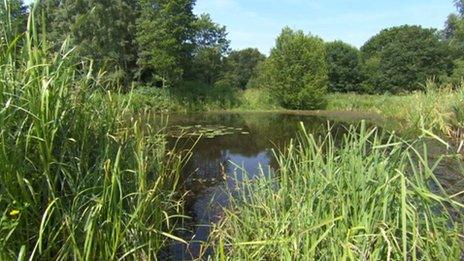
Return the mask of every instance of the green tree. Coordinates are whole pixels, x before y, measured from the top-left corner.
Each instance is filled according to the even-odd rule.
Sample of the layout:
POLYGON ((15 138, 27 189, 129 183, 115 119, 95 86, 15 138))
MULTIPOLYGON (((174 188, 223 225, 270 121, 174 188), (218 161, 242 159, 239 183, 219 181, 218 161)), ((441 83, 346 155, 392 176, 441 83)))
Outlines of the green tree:
POLYGON ((361 63, 361 58, 360 51, 354 47, 341 41, 326 43, 329 84, 329 90, 333 92, 344 92, 361 91, 360 87, 362 82, 361 63))
POLYGON ((276 45, 271 51, 270 57, 265 62, 260 71, 265 77, 264 82, 267 87, 283 107, 291 109, 319 109, 323 107, 325 103, 325 97, 328 81, 326 57, 326 51, 324 43, 320 38, 305 34, 301 31, 294 31, 286 26, 276 41, 276 45))
POLYGON ((248 83, 249 83, 251 78, 257 73, 257 67, 259 63, 263 62, 266 58, 265 54, 260 53, 258 49, 252 48, 246 48, 248 49, 238 50, 232 51, 228 56, 226 60, 228 77, 232 80, 237 87, 243 90, 247 88, 248 83))
POLYGON ((193 14, 194 0, 140 0, 141 6, 141 13, 137 21, 137 34, 136 39, 138 47, 138 62, 141 80, 153 80, 153 76, 158 77, 162 82, 163 87, 175 84, 182 80, 185 70, 190 67, 191 57, 194 46, 193 42, 195 15, 193 14))
POLYGON ((464 0, 454 1, 458 13, 454 13, 449 15, 442 33, 444 40, 448 44, 453 62, 453 66, 452 73, 450 78, 450 82, 454 84, 461 84, 464 80, 462 77, 464 73, 464 22, 464 0))
POLYGON ((193 23, 195 32, 193 40, 194 45, 192 65, 191 69, 186 77, 190 80, 198 81, 211 86, 218 81, 224 76, 225 65, 224 60, 225 55, 229 52, 229 46, 230 42, 227 38, 227 32, 225 27, 213 22, 209 15, 203 14, 193 23))
POLYGON ((447 75, 451 62, 447 45, 440 40, 439 35, 435 29, 425 29, 419 26, 404 25, 383 30, 377 35, 370 39, 361 49, 365 64, 370 66, 366 74, 367 78, 365 82, 366 88, 378 92, 394 92, 420 90, 428 78, 439 78, 447 75))
MULTIPOLYGON (((2 0, 0 3, 0 37, 12 38, 25 31, 27 22, 27 9, 22 0, 2 0)), ((7 40, 7 42, 11 40, 7 40)))
POLYGON ((137 49, 134 42, 135 36, 135 24, 139 9, 138 1, 128 0, 69 0, 65 1, 47 0, 40 0, 37 10, 39 17, 42 16, 47 30, 47 36, 51 44, 52 48, 57 49, 64 39, 69 37, 71 46, 75 47, 75 51, 76 59, 80 61, 86 58, 93 61, 96 70, 103 70, 107 72, 106 78, 117 83, 128 85, 132 79, 136 64, 137 49))

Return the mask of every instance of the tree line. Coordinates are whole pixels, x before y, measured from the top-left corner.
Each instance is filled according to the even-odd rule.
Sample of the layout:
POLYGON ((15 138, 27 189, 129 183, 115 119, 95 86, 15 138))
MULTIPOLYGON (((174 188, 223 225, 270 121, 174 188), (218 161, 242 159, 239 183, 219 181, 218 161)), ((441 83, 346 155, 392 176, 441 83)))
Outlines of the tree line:
POLYGON ((443 30, 431 29, 413 25, 405 25, 384 29, 370 39, 359 49, 341 41, 325 42, 319 37, 289 28, 283 29, 268 57, 260 53, 257 49, 231 50, 225 27, 214 22, 208 14, 195 15, 193 11, 196 0, 38 0, 34 8, 26 8, 21 0, 9 0, 10 14, 0 9, 1 21, 13 20, 14 31, 20 33, 25 30, 28 12, 33 12, 49 47, 51 51, 58 49, 65 40, 75 49, 73 53, 76 63, 91 62, 95 72, 105 72, 103 79, 127 90, 132 86, 138 85, 183 90, 179 93, 212 92, 218 88, 221 92, 243 90, 249 88, 261 88, 269 90, 283 107, 298 109, 314 109, 323 107, 325 92, 398 93, 422 90, 427 79, 459 85, 464 75, 464 0, 453 1, 458 11, 448 17, 443 30))
MULTIPOLYGON (((8 0, 9 12, 0 9, 0 15, 5 16, 9 13, 17 26, 15 32, 22 33, 26 28, 28 13, 32 12, 42 31, 38 33, 44 35, 51 52, 60 50, 61 45, 67 40, 70 47, 74 48, 72 54, 77 62, 91 62, 95 72, 105 72, 104 80, 128 88, 134 83, 158 87, 175 87, 187 81, 197 82, 211 87, 220 82, 228 81, 230 85, 245 88, 250 69, 266 57, 256 49, 247 49, 233 52, 230 48, 226 28, 214 22, 208 14, 194 15, 193 10, 196 0, 39 0, 33 5, 26 7, 22 0, 8 0)), ((7 21, 6 17, 0 21, 7 21)))

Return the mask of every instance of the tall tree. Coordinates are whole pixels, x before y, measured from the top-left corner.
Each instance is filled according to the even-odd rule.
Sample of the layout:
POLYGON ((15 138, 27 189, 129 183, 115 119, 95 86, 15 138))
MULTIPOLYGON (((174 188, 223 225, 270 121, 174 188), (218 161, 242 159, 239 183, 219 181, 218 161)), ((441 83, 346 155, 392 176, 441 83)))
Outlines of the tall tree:
POLYGON ((251 48, 247 48, 247 49, 232 51, 228 56, 226 60, 227 66, 227 71, 228 77, 232 78, 233 82, 241 89, 246 89, 248 84, 250 80, 257 72, 257 67, 259 63, 263 62, 267 57, 261 53, 260 53, 258 49, 251 48))
POLYGON ((137 21, 137 33, 136 38, 138 46, 138 64, 140 68, 140 76, 144 81, 154 75, 158 76, 162 81, 164 86, 175 84, 181 80, 185 71, 189 66, 194 45, 193 41, 195 16, 192 11, 196 0, 140 0, 141 6, 141 13, 137 21))
POLYGON ((229 51, 229 46, 230 42, 227 38, 227 32, 225 27, 213 22, 209 15, 203 14, 194 22, 193 26, 195 34, 193 39, 194 47, 192 55, 193 57, 191 68, 186 76, 192 80, 203 82, 211 86, 221 78, 224 76, 225 65, 224 58, 229 51))
POLYGON ((71 45, 76 48, 74 53, 79 60, 86 58, 93 61, 97 70, 105 70, 108 74, 107 78, 115 82, 128 84, 132 78, 132 73, 136 65, 136 57, 137 51, 134 40, 135 36, 135 22, 139 12, 138 1, 125 0, 39 0, 39 5, 37 9, 38 17, 42 16, 47 32, 47 37, 56 50, 65 38, 69 37, 71 45))
POLYGON ((327 58, 329 82, 329 90, 333 92, 345 92, 360 91, 362 81, 361 64, 361 56, 360 52, 357 48, 345 43, 341 41, 336 41, 326 44, 327 52, 327 58))

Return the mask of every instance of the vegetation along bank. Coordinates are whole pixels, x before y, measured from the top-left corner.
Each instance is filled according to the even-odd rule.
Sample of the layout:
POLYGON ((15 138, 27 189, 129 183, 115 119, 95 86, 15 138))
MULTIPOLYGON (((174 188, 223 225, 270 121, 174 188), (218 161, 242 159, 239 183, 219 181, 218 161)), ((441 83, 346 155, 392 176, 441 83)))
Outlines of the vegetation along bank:
POLYGON ((250 259, 287 260, 328 259, 461 260, 463 255, 463 188, 451 192, 443 183, 437 168, 443 164, 456 166, 453 174, 462 180, 464 141, 464 1, 454 1, 458 11, 448 17, 443 30, 404 25, 384 29, 359 48, 340 41, 327 42, 315 35, 287 27, 283 28, 268 56, 255 49, 231 50, 226 28, 214 22, 209 14, 194 14, 195 0, 127 0, 113 1, 93 0, 71 1, 37 0, 28 7, 20 0, 3 0, 0 6, 0 260, 98 260, 156 260, 173 241, 188 244, 177 232, 186 218, 183 171, 193 151, 170 151, 159 113, 209 111, 349 111, 377 113, 384 117, 386 123, 361 123, 346 127, 348 132, 336 137, 330 132, 319 136, 302 127, 299 136, 274 155, 278 166, 269 175, 239 183, 237 191, 229 191, 229 203, 205 244, 214 248, 211 258, 222 260, 250 259), (444 145, 446 151, 437 155, 430 151, 430 139, 444 145))

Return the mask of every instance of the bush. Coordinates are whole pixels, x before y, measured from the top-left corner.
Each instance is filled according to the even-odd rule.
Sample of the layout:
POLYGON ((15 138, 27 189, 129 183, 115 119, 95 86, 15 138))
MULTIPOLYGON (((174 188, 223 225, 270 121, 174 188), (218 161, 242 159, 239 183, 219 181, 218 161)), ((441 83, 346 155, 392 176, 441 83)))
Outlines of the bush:
POLYGON ((172 94, 179 104, 183 106, 185 110, 189 111, 191 110, 195 111, 202 110, 220 110, 230 108, 236 106, 239 102, 238 89, 234 88, 231 81, 228 79, 223 79, 214 83, 213 86, 201 82, 193 81, 185 81, 175 88, 172 89, 172 94))
POLYGON ((240 109, 251 110, 271 110, 279 108, 278 104, 269 92, 268 90, 262 89, 246 89, 242 94, 241 100, 240 109))
POLYGON ((269 57, 260 68, 257 84, 269 89, 282 107, 290 109, 319 109, 324 107, 325 103, 324 97, 326 92, 328 80, 325 47, 323 41, 319 38, 310 35, 306 35, 301 31, 294 31, 289 28, 284 28, 281 34, 276 41, 276 47, 272 49, 269 57))
POLYGON ((169 90, 153 87, 144 87, 134 90, 130 95, 132 107, 134 110, 148 109, 159 112, 166 112, 180 110, 180 105, 172 96, 169 90))

